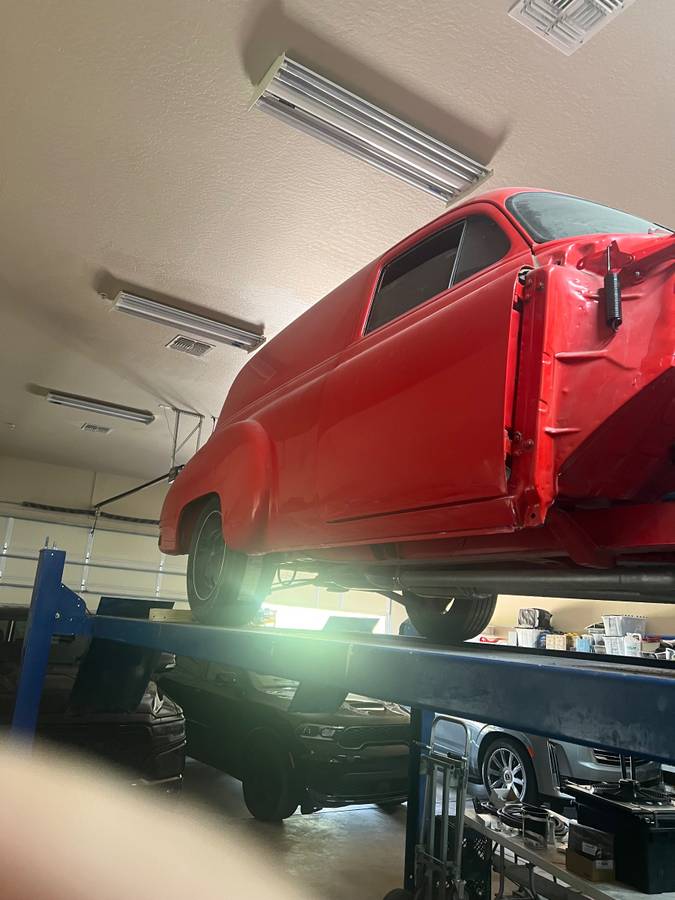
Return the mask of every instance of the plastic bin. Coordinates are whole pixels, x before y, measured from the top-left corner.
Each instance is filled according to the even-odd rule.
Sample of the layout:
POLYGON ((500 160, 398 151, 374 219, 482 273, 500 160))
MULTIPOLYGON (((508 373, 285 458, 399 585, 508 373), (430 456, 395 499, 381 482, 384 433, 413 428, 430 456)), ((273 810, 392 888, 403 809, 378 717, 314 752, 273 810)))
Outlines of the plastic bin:
POLYGON ((605 635, 604 639, 605 651, 607 654, 614 655, 624 655, 624 640, 623 636, 605 635))
POLYGON ((640 633, 643 637, 646 633, 647 617, 643 616, 617 615, 603 615, 603 619, 605 634, 609 636, 622 636, 628 633, 640 633))
POLYGON ((518 646, 527 647, 539 647, 545 639, 541 637, 547 633, 544 629, 524 627, 516 627, 518 638, 518 646))

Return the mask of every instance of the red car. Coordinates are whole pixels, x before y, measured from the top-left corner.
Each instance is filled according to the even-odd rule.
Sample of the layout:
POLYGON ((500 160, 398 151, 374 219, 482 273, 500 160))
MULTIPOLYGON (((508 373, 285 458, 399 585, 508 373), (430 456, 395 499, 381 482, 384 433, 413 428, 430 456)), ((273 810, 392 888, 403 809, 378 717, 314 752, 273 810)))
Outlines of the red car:
POLYGON ((501 189, 471 199, 443 214, 351 277, 265 345, 243 367, 228 394, 214 434, 176 478, 161 515, 161 549, 168 554, 188 553, 188 596, 195 614, 204 622, 239 625, 249 622, 279 567, 316 574, 319 584, 380 591, 403 601, 418 632, 446 643, 477 635, 491 619, 498 592, 528 595, 675 601, 675 469, 675 235, 651 222, 575 197, 532 189, 501 189))

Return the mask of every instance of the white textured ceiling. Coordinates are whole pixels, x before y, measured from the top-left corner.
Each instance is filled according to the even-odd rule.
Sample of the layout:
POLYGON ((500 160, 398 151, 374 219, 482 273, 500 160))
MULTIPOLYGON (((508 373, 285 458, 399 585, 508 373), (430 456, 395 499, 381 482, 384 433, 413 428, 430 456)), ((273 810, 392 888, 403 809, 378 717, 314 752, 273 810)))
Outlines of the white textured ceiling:
POLYGON ((0 450, 11 454, 141 476, 156 475, 168 466, 169 432, 158 404, 170 403, 215 415, 245 354, 222 345, 201 361, 163 349, 177 331, 112 313, 108 299, 119 287, 134 288, 259 325, 270 336, 369 259, 441 211, 437 201, 256 111, 246 111, 252 85, 283 50, 495 168, 491 185, 530 184, 586 195, 666 223, 675 223, 673 151, 675 144, 675 3, 671 0, 639 0, 575 55, 565 57, 506 16, 512 0, 371 0, 289 0, 285 3, 223 0, 51 0, 25 0, 4 6, 0 51, 0 300, 2 328, 0 450), (148 428, 49 406, 39 393, 48 387, 158 411, 158 420, 148 428), (84 419, 114 426, 107 437, 80 433, 84 419))

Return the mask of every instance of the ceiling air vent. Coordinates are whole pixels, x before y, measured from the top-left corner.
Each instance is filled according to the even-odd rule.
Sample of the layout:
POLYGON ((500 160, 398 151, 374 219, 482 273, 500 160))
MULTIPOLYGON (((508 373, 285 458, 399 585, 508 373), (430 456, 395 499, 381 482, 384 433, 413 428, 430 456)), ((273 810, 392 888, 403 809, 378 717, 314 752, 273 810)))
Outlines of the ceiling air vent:
POLYGON ((113 430, 109 427, 102 426, 92 423, 88 423, 86 422, 81 425, 81 430, 86 432, 100 434, 108 434, 113 430))
POLYGON ((213 349, 213 345, 190 338, 182 335, 178 335, 167 344, 166 347, 196 357, 202 357, 213 349))
POLYGON ((565 54, 570 55, 621 12, 630 6, 636 0, 519 0, 509 11, 510 16, 540 36, 565 54))

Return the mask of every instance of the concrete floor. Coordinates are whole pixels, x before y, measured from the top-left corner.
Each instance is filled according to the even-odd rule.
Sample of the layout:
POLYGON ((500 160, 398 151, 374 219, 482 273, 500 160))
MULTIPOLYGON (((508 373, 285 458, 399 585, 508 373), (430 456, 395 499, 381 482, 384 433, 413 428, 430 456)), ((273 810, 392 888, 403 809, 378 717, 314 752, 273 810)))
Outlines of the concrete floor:
POLYGON ((268 858, 272 855, 279 860, 279 867, 311 896, 325 900, 381 900, 390 889, 402 886, 405 824, 405 806, 385 813, 375 805, 327 809, 305 816, 297 813, 280 825, 261 823, 252 818, 244 805, 239 782, 216 770, 193 760, 188 760, 185 772, 183 795, 187 801, 205 808, 211 815, 221 819, 260 843, 261 852, 268 858))

